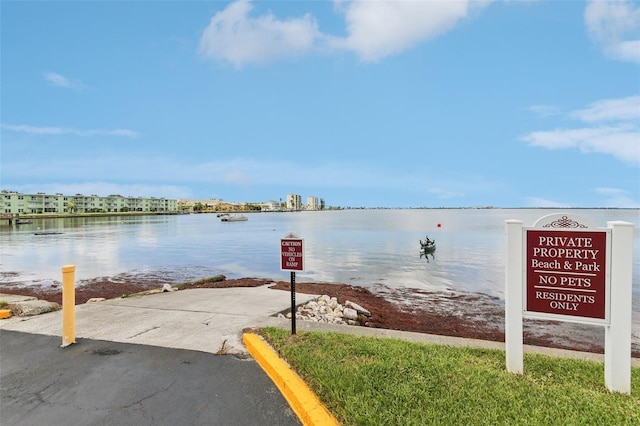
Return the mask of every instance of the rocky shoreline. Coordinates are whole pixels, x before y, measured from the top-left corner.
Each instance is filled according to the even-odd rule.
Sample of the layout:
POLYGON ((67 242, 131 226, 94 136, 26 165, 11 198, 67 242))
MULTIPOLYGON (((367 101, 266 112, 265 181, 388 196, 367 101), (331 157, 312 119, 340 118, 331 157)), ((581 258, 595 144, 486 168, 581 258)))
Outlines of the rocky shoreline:
MULTIPOLYGON (((322 305, 331 309, 330 315, 343 321, 345 309, 351 309, 347 313, 345 322, 362 326, 494 341, 504 341, 504 307, 500 299, 483 294, 468 294, 452 292, 432 292, 415 289, 397 289, 381 286, 374 286, 370 289, 338 283, 304 283, 296 282, 296 292, 308 294, 322 295, 322 305)), ((180 291, 187 291, 191 288, 251 287, 267 285, 274 290, 290 291, 290 282, 256 278, 228 279, 221 275, 176 286, 159 275, 143 278, 136 276, 103 277, 78 283, 76 289, 76 304, 86 303, 89 299, 128 297, 142 292, 159 291, 168 284, 180 291)), ((599 353, 604 352, 604 332, 602 327, 551 321, 540 321, 526 320, 524 326, 524 344, 599 353)), ((47 287, 0 283, 0 293, 28 296, 60 304, 62 300, 61 285, 54 283, 47 287)), ((304 307, 301 320, 318 320, 313 312, 317 307, 304 307)), ((640 345, 636 340, 632 345, 632 356, 640 358, 640 345)))
MULTIPOLYGON (((368 319, 372 316, 371 312, 359 305, 348 300, 343 305, 339 303, 336 297, 331 297, 327 295, 321 295, 316 299, 310 301, 303 305, 297 307, 295 314, 296 319, 331 324, 359 326, 368 326, 368 319)), ((278 314, 279 317, 291 319, 294 318, 290 310, 286 315, 282 314, 278 314)))

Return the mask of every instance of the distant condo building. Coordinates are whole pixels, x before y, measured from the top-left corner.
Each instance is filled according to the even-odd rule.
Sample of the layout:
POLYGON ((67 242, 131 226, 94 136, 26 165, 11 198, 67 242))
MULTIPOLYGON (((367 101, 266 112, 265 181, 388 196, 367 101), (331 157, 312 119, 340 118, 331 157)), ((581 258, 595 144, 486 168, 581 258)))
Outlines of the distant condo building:
POLYGON ((309 210, 320 210, 322 209, 320 201, 322 201, 317 197, 316 197, 311 196, 307 197, 307 202, 306 209, 309 210))
POLYGON ((121 212, 176 212, 178 208, 176 199, 136 197, 126 197, 119 195, 111 195, 104 197, 96 195, 86 196, 81 194, 71 195, 38 193, 34 194, 27 194, 2 190, 0 194, 2 198, 0 207, 2 212, 8 214, 31 214, 82 213, 121 212))
POLYGON ((323 210, 325 207, 324 203, 324 199, 319 198, 314 196, 307 196, 307 203, 304 207, 302 204, 302 197, 299 195, 290 193, 287 196, 286 206, 287 210, 291 211, 310 210, 323 210))
POLYGON ((286 204, 287 210, 294 211, 298 211, 302 210, 302 197, 299 195, 290 193, 287 195, 286 204))
POLYGON ((279 202, 274 200, 270 200, 261 204, 263 211, 280 211, 282 210, 281 206, 279 202))

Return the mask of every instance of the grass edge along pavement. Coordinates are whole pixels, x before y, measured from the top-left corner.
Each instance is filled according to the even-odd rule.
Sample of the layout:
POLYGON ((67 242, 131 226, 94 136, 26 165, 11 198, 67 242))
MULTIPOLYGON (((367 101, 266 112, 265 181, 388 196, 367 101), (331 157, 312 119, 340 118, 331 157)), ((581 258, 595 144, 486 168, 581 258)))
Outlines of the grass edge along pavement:
POLYGON ((244 333, 243 339, 248 351, 276 385, 293 410, 304 425, 324 426, 339 425, 339 423, 300 377, 292 371, 286 363, 258 335, 251 333, 244 333))
POLYGON ((343 425, 370 425, 393 424, 413 425, 430 424, 461 424, 484 425, 507 424, 595 424, 640 425, 640 367, 632 367, 631 395, 608 392, 604 383, 604 366, 601 362, 562 358, 538 354, 525 354, 523 375, 508 374, 503 350, 497 350, 418 343, 392 338, 357 336, 327 332, 298 332, 295 336, 283 328, 267 327, 257 331, 301 378, 343 425))

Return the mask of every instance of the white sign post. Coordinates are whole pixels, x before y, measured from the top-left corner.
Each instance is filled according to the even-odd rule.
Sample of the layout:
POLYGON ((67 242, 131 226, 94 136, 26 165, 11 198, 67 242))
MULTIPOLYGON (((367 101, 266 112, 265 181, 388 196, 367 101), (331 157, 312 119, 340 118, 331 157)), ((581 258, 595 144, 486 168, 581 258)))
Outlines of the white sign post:
POLYGON ((610 323, 605 329, 605 361, 604 370, 606 387, 612 392, 631 393, 631 335, 632 313, 632 258, 633 224, 620 221, 612 221, 607 223, 612 235, 611 283, 611 302, 610 323))
POLYGON ((523 317, 600 325, 605 326, 605 384, 610 391, 630 394, 631 388, 631 342, 632 254, 633 224, 618 221, 609 222, 606 229, 593 228, 580 218, 566 214, 552 214, 541 218, 530 228, 524 228, 521 221, 513 220, 506 221, 507 249, 505 284, 505 353, 508 372, 523 374, 523 317))
POLYGON ((521 221, 513 220, 506 221, 507 235, 507 248, 505 300, 505 351, 507 366, 507 371, 511 373, 523 374, 523 269, 523 231, 522 233, 523 225, 521 221))

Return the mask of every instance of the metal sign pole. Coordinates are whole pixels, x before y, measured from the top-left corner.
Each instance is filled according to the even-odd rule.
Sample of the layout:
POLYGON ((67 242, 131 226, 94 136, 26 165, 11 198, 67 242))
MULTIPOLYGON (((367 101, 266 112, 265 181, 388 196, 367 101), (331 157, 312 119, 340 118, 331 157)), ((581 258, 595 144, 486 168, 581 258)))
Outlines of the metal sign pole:
POLYGON ((292 328, 291 329, 291 334, 294 335, 296 334, 296 315, 295 308, 296 310, 295 293, 295 272, 291 270, 291 314, 292 316, 291 320, 292 320, 291 324, 292 328))
POLYGON ((304 271, 304 240, 293 233, 289 233, 280 241, 281 270, 286 271, 290 271, 291 281, 291 320, 292 327, 291 334, 296 335, 296 312, 295 289, 295 271, 304 271))

